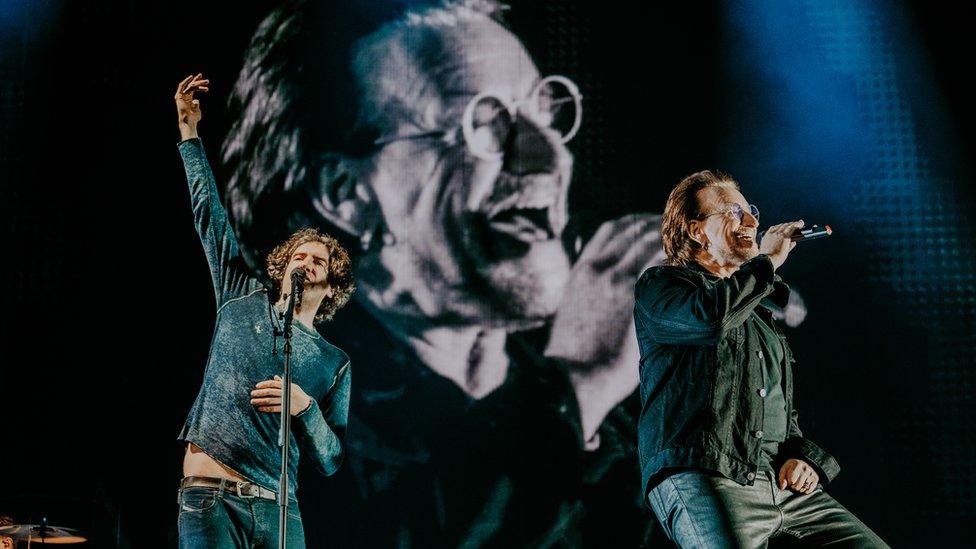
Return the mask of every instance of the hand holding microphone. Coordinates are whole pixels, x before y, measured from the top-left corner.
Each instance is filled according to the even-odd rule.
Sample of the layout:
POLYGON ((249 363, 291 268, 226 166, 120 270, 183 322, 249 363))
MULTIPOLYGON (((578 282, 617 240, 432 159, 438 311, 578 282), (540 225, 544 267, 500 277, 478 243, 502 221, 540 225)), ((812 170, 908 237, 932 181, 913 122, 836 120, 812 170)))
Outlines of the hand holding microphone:
POLYGON ((760 253, 766 255, 771 259, 776 270, 784 263, 790 252, 796 244, 793 240, 793 235, 797 232, 801 231, 804 225, 804 221, 801 220, 772 226, 763 233, 760 246, 760 253))

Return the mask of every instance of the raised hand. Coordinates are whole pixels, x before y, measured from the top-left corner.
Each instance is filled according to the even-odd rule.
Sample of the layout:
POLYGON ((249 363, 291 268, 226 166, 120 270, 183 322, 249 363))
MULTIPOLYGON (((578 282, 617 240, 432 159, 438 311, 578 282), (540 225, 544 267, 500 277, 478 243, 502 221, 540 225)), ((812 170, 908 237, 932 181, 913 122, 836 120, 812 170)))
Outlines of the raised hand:
POLYGON ((766 255, 772 260, 775 269, 779 269, 783 264, 796 243, 792 241, 791 236, 797 229, 801 229, 804 225, 804 221, 800 220, 771 226, 765 233, 762 239, 760 247, 760 253, 766 255))
POLYGON ((178 116, 178 121, 181 135, 184 140, 197 137, 197 124, 202 118, 199 99, 194 98, 195 93, 208 91, 209 80, 203 78, 202 73, 185 77, 179 84, 174 95, 178 116))

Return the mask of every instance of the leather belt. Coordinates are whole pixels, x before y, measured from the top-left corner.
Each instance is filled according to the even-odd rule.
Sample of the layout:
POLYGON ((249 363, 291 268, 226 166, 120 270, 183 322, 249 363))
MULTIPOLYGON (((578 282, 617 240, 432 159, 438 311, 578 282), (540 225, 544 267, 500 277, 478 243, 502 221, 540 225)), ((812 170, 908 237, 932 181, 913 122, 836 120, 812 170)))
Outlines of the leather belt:
POLYGON ((251 482, 226 479, 212 477, 192 476, 182 478, 180 485, 180 489, 192 487, 203 487, 215 489, 234 494, 240 497, 268 499, 268 500, 277 501, 277 497, 276 493, 263 487, 251 482))

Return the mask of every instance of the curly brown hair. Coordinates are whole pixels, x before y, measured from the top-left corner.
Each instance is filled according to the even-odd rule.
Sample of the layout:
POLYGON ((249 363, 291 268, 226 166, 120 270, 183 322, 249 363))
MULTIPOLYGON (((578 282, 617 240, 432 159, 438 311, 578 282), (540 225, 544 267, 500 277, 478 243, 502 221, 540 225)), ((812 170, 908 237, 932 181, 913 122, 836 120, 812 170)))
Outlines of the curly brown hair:
POLYGON ((287 266, 296 248, 308 242, 320 242, 327 248, 329 255, 329 266, 326 280, 332 290, 331 296, 327 295, 323 300, 316 313, 313 321, 317 323, 331 320, 335 312, 347 303, 355 289, 352 273, 351 261, 348 253, 336 239, 313 228, 304 228, 297 231, 271 251, 266 258, 267 273, 275 286, 275 291, 280 292, 287 266))
POLYGON ((661 233, 663 245, 668 264, 682 266, 691 263, 694 258, 694 252, 701 246, 688 235, 687 223, 701 216, 697 194, 703 189, 710 187, 728 187, 739 190, 739 184, 728 174, 718 171, 705 170, 690 175, 681 180, 671 192, 667 200, 663 216, 661 233))

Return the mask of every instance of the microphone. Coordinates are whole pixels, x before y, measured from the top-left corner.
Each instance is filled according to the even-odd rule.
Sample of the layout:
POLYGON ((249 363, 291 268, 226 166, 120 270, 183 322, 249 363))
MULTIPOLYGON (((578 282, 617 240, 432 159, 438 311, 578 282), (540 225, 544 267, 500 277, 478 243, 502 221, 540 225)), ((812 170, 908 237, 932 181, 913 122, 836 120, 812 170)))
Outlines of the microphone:
POLYGON ((292 293, 295 297, 296 301, 300 301, 306 280, 306 274, 304 270, 300 268, 293 270, 291 274, 292 293))
MULTIPOLYGON (((795 230, 791 235, 791 239, 793 242, 797 242, 809 240, 826 237, 832 235, 832 228, 828 225, 823 226, 813 225, 812 226, 795 230)), ((758 234, 760 240, 765 236, 766 231, 763 231, 758 234)))
POLYGON ((306 274, 303 269, 298 268, 291 272, 290 278, 292 286, 284 314, 283 334, 285 335, 286 341, 285 353, 290 355, 290 347, 291 327, 296 306, 300 306, 303 291, 306 278, 306 274))

